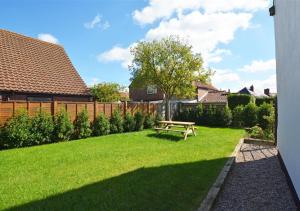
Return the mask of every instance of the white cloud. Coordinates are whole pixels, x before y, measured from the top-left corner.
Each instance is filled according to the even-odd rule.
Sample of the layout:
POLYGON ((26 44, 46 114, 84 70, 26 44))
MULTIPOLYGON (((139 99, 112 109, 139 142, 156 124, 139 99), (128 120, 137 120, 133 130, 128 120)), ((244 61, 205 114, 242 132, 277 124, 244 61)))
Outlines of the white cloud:
POLYGON ((251 73, 263 72, 268 71, 274 71, 276 68, 276 63, 275 59, 271 59, 266 61, 260 60, 256 60, 252 61, 252 63, 248 65, 246 65, 239 70, 241 71, 251 73))
POLYGON ((259 92, 263 92, 264 89, 269 88, 271 92, 275 92, 277 91, 276 80, 276 74, 273 74, 268 77, 268 78, 260 80, 258 80, 244 81, 244 84, 248 87, 252 85, 254 85, 255 90, 258 90, 259 92))
POLYGON ((43 41, 55 44, 58 44, 59 42, 57 38, 50 34, 44 33, 40 33, 42 34, 38 34, 38 39, 43 41))
POLYGON ((225 82, 239 82, 241 80, 239 75, 236 73, 230 70, 214 69, 215 73, 212 78, 212 83, 218 85, 220 85, 225 82))
POLYGON ((269 4, 269 0, 162 0, 150 0, 149 5, 144 8, 140 10, 135 10, 133 13, 133 18, 140 24, 150 24, 160 19, 167 19, 171 17, 175 13, 181 14, 183 12, 189 10, 197 10, 202 9, 206 13, 228 12, 240 10, 245 11, 253 12, 262 9, 266 9, 269 4))
POLYGON ((130 52, 130 48, 136 45, 136 43, 131 44, 128 48, 124 48, 117 46, 115 46, 110 50, 102 53, 97 56, 98 61, 102 62, 106 62, 117 61, 121 62, 122 66, 122 67, 127 68, 129 64, 130 65, 133 58, 133 57, 130 52))
POLYGON ((92 21, 84 23, 84 27, 88 29, 93 29, 97 27, 98 27, 104 30, 108 29, 110 26, 109 22, 107 21, 103 21, 101 16, 98 14, 97 14, 92 21))

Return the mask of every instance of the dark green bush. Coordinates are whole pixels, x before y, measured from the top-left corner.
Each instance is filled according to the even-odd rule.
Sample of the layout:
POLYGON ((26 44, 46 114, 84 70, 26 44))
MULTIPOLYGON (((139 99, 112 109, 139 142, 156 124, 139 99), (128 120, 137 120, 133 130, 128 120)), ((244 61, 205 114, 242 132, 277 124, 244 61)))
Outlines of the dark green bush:
POLYGON ((123 123, 124 132, 128 132, 136 130, 135 129, 135 125, 136 125, 134 117, 129 113, 126 113, 126 114, 124 118, 123 123))
POLYGON ((227 100, 228 98, 228 105, 231 110, 232 110, 239 105, 241 105, 245 106, 250 103, 254 103, 255 102, 255 98, 253 96, 244 94, 229 94, 227 100))
POLYGON ((160 121, 162 121, 162 119, 161 115, 157 114, 155 116, 154 125, 155 127, 159 127, 160 125, 160 121))
POLYGON ((78 139, 85 138, 89 137, 91 135, 92 131, 90 128, 90 123, 88 117, 88 112, 86 108, 79 113, 77 115, 74 126, 74 137, 78 139))
POLYGON ((270 104, 271 104, 275 105, 276 103, 276 97, 264 97, 262 98, 256 98, 255 102, 257 106, 259 106, 265 103, 270 104))
POLYGON ((137 112, 136 112, 134 116, 135 124, 135 130, 138 131, 142 130, 143 128, 144 122, 144 118, 143 114, 139 111, 137 112))
POLYGON ((215 121, 216 123, 216 106, 210 105, 204 109, 202 120, 203 124, 209 126, 214 126, 216 125, 215 121))
POLYGON ((194 118, 195 118, 194 122, 198 125, 202 125, 203 124, 202 120, 203 120, 204 109, 202 104, 200 104, 196 107, 195 111, 194 116, 195 114, 194 118))
POLYGON ((264 132, 262 128, 258 126, 256 126, 249 128, 247 131, 248 135, 252 138, 260 139, 264 139, 264 132))
POLYGON ((92 125, 93 135, 96 136, 106 135, 110 133, 110 125, 109 121, 103 113, 100 113, 96 118, 92 125))
POLYGON ((19 147, 28 146, 32 145, 31 140, 31 130, 30 132, 31 126, 31 120, 28 115, 26 111, 19 111, 16 115, 11 118, 4 126, 2 130, 2 141, 1 143, 2 147, 0 148, 14 148, 19 147))
POLYGON ((257 110, 258 110, 256 105, 254 103, 250 103, 244 107, 243 117, 244 121, 243 119, 244 125, 246 127, 252 127, 256 125, 257 123, 257 110))
POLYGON ((115 110, 112 114, 110 121, 110 132, 113 133, 122 133, 123 131, 123 120, 121 115, 119 111, 117 110, 115 110))
POLYGON ((66 141, 70 140, 74 132, 74 128, 73 124, 70 119, 68 112, 64 111, 66 110, 62 110, 54 116, 54 125, 53 140, 56 141, 66 141))
POLYGON ((154 120, 155 122, 154 116, 150 114, 149 114, 147 115, 146 115, 144 123, 144 128, 146 129, 153 128, 155 123, 154 120))
POLYGON ((235 107, 232 112, 232 126, 240 128, 244 126, 244 117, 243 119, 244 111, 244 106, 240 105, 236 107, 235 107))
POLYGON ((32 121, 30 130, 31 134, 31 139, 32 139, 31 143, 36 145, 41 144, 53 142, 52 141, 54 127, 53 120, 51 115, 41 110, 33 117, 31 121, 32 121))
POLYGON ((264 117, 268 117, 271 116, 272 112, 274 112, 274 108, 272 104, 264 103, 262 104, 258 107, 257 119, 258 117, 258 124, 263 130, 267 130, 265 129, 270 128, 269 121, 264 117))
POLYGON ((215 123, 214 121, 213 126, 228 127, 231 125, 232 119, 232 115, 231 111, 227 105, 226 107, 222 108, 214 108, 215 110, 215 118, 214 116, 215 123))

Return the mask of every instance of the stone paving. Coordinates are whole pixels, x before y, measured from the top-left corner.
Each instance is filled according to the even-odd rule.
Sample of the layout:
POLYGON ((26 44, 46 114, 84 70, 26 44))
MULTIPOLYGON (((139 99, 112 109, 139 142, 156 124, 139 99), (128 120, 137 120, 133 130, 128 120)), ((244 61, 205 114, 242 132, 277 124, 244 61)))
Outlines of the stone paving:
POLYGON ((296 206, 294 202, 284 174, 280 166, 277 156, 277 147, 243 143, 239 152, 237 153, 236 162, 232 168, 219 195, 212 210, 281 210, 297 210, 296 206))

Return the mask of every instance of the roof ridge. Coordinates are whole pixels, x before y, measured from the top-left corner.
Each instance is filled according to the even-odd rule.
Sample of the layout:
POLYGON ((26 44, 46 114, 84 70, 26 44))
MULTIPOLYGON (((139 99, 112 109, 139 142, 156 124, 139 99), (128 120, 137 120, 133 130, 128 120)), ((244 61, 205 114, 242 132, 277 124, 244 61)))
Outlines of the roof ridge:
POLYGON ((5 32, 18 36, 24 38, 40 42, 45 44, 57 46, 56 47, 64 48, 63 47, 62 45, 49 42, 41 40, 37 38, 35 38, 25 35, 14 32, 4 29, 0 29, 0 33, 1 31, 5 32))

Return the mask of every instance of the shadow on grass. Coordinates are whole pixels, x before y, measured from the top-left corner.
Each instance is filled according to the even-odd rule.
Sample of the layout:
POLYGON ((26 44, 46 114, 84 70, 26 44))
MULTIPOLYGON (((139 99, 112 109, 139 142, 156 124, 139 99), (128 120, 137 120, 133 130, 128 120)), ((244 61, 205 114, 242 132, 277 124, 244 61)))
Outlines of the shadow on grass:
POLYGON ((152 134, 147 134, 148 137, 155 138, 163 139, 165 140, 177 142, 179 141, 183 141, 184 139, 183 135, 179 134, 167 133, 159 133, 161 134, 154 133, 150 133, 152 134))
POLYGON ((190 163, 172 165, 137 169, 133 171, 111 178, 91 184, 43 199, 11 208, 8 210, 192 210, 198 207, 223 166, 227 158, 206 160, 190 163))

